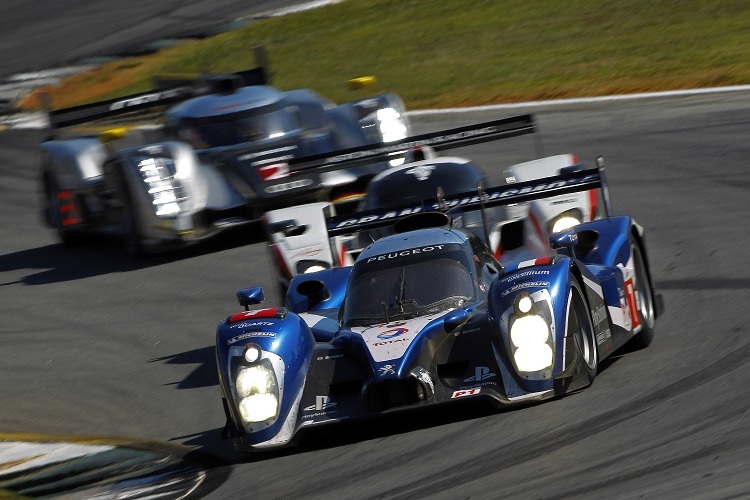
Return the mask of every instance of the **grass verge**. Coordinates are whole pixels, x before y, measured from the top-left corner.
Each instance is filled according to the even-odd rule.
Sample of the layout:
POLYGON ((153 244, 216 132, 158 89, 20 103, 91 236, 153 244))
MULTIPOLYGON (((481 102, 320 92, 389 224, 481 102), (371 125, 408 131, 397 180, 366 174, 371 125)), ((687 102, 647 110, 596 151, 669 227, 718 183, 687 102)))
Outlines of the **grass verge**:
MULTIPOLYGON (((339 103, 360 96, 346 90, 346 80, 364 75, 376 75, 377 84, 365 92, 393 91, 401 95, 409 109, 474 105, 750 83, 750 4, 745 0, 565 0, 475 0, 469 3, 452 0, 350 0, 280 18, 261 19, 242 29, 170 48, 152 55, 109 63, 93 72, 72 76, 50 91, 53 109, 148 90, 153 75, 236 71, 253 66, 251 46, 264 45, 268 53, 274 86, 284 89, 308 87, 339 103)), ((33 95, 23 103, 27 108, 39 104, 33 95)))

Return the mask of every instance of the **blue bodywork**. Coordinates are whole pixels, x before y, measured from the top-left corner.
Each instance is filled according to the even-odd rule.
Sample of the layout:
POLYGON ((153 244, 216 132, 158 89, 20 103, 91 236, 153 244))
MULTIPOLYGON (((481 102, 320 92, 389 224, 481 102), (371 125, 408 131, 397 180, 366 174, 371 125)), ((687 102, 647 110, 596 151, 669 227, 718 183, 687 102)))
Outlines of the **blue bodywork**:
POLYGON ((590 385, 598 362, 654 324, 634 307, 646 291, 653 292, 650 275, 638 275, 643 282, 637 283, 632 249, 645 256, 642 230, 630 217, 613 217, 577 225, 562 241, 568 241, 551 257, 500 265, 480 238, 466 230, 447 227, 419 229, 379 239, 364 250, 353 266, 299 275, 291 281, 284 308, 239 313, 220 324, 217 331, 217 359, 227 418, 226 434, 244 451, 288 444, 302 428, 354 418, 377 416, 385 412, 479 396, 500 405, 553 397, 590 385), (258 344, 263 353, 259 362, 282 360, 274 366, 278 380, 278 412, 265 422, 243 422, 238 407, 240 399, 233 380, 236 365, 253 365, 242 358, 246 344, 258 344), (395 294, 390 288, 380 301, 378 288, 390 273, 394 276, 395 294), (364 303, 358 287, 364 282, 369 288, 364 303), (511 332, 515 324, 519 325, 520 337, 512 340, 511 332), (441 286, 452 287, 441 300, 441 286), (519 352, 533 352, 529 359, 519 352))

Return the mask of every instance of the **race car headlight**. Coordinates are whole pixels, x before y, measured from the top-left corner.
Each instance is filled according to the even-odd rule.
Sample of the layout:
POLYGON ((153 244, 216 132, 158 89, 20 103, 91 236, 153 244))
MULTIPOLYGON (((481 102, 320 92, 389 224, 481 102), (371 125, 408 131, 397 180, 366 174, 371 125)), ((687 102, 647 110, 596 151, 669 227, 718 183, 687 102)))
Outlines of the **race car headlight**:
POLYGON ((553 351, 548 342, 550 330, 548 324, 542 317, 535 314, 531 314, 514 319, 510 328, 510 338, 515 349, 513 355, 518 370, 524 372, 534 372, 549 368, 553 362, 553 351))
POLYGON ((147 186, 149 194, 157 216, 174 216, 180 213, 181 209, 179 203, 185 199, 184 191, 181 185, 176 178, 176 168, 173 160, 162 157, 147 157, 139 161, 138 165, 143 181, 147 186))
POLYGON ((330 265, 326 262, 310 260, 302 260, 297 263, 297 270, 298 274, 312 273, 328 269, 330 268, 330 265))
POLYGON ((254 344, 248 344, 245 348, 243 355, 243 358, 249 363, 253 363, 259 360, 262 353, 261 349, 258 345, 254 344))
POLYGON ((380 109, 379 109, 376 114, 379 124, 379 128, 383 142, 392 142, 404 139, 407 135, 407 128, 403 121, 400 113, 394 108, 389 107, 380 109))
POLYGON ((560 232, 580 224, 580 221, 574 217, 566 216, 561 217, 554 222, 552 229, 552 233, 560 232))
POLYGON ((271 368, 264 364, 260 363, 249 366, 243 366, 238 372, 235 385, 239 401, 239 409, 242 420, 248 423, 265 421, 276 416, 279 404, 278 397, 278 387, 274 373, 271 368))
POLYGON ((243 421, 250 423, 255 422, 261 422, 272 418, 276 416, 278 407, 278 398, 273 394, 256 394, 241 400, 239 407, 240 415, 243 421))

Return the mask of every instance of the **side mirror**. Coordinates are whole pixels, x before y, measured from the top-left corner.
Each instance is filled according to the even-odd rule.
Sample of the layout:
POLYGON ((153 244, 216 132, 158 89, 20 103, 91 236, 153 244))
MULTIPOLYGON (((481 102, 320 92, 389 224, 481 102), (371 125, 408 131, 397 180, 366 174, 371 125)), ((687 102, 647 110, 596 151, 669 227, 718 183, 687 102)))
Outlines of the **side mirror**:
POLYGON ((264 295, 262 287, 255 287, 251 288, 240 289, 236 292, 236 296, 239 304, 245 308, 245 310, 249 310, 249 306, 258 304, 262 303, 264 299, 264 295))
POLYGON ((573 255, 573 248, 579 243, 577 232, 573 229, 568 229, 564 231, 553 233, 549 236, 550 245, 553 250, 562 250, 562 252, 572 257, 573 255))

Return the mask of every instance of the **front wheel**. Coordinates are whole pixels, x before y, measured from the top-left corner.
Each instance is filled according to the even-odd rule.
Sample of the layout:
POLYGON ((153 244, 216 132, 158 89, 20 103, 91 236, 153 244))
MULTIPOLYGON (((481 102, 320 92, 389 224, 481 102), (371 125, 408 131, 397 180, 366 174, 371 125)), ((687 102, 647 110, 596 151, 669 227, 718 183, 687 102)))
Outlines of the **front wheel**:
POLYGON ((568 321, 567 328, 568 336, 573 338, 581 358, 581 366, 588 380, 588 386, 592 383, 596 375, 598 368, 598 355, 595 334, 589 310, 584 295, 578 282, 574 280, 571 284, 571 299, 568 305, 568 321))

